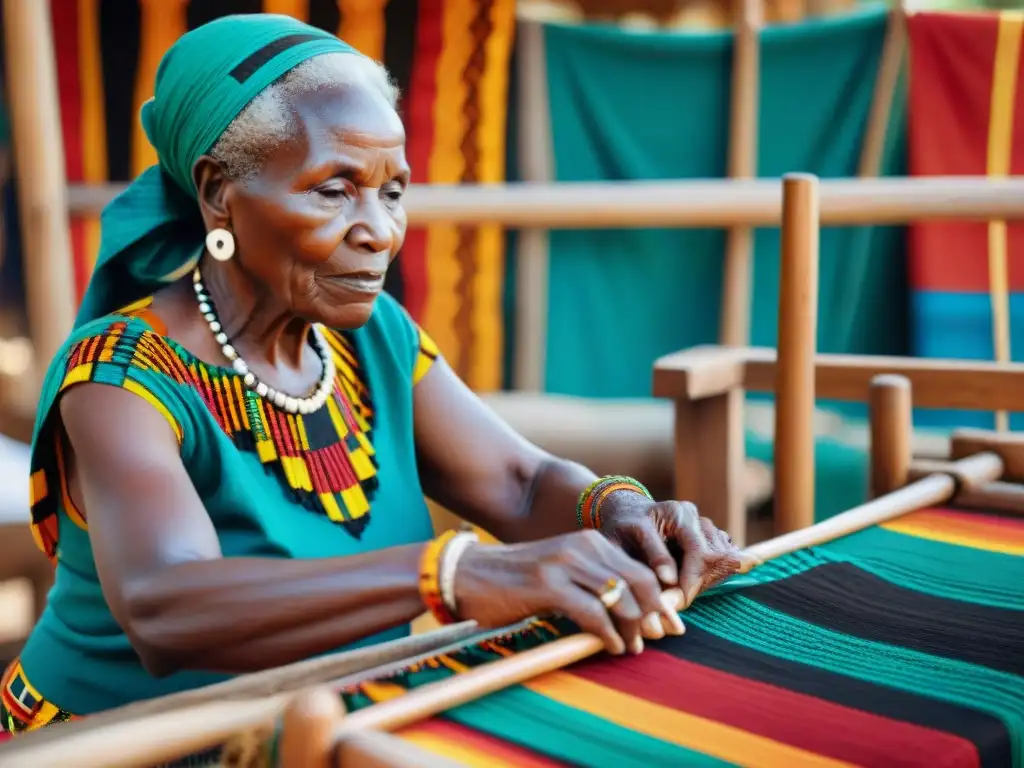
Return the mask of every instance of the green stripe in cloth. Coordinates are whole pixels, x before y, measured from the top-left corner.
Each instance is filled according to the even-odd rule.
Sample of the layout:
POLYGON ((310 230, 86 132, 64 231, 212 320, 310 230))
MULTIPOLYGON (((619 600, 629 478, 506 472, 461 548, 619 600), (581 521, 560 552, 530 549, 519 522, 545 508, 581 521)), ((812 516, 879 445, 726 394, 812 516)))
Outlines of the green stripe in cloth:
POLYGON ((521 745, 550 757, 584 768, 652 768, 656 766, 684 766, 695 768, 718 768, 733 764, 634 731, 604 719, 568 706, 517 685, 446 712, 444 717, 509 742, 521 745))
MULTIPOLYGON (((886 686, 949 702, 991 714, 1005 723, 1010 734, 1014 766, 1024 764, 1024 678, 956 660, 943 658, 883 643, 865 640, 828 630, 767 608, 737 593, 693 605, 684 615, 686 621, 730 641, 767 654, 879 685, 886 686)), ((841 600, 837 599, 835 609, 842 611, 841 600)))
POLYGON ((1024 557, 960 546, 904 534, 876 527, 829 543, 816 550, 817 555, 828 561, 844 560, 899 586, 937 596, 1001 608, 1024 610, 1024 557))

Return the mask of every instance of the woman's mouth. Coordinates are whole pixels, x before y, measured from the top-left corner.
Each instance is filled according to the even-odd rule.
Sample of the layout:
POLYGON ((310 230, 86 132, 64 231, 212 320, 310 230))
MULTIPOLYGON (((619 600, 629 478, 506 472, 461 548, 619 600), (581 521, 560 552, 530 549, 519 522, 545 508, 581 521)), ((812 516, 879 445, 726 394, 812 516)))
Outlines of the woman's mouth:
POLYGON ((321 278, 326 282, 333 286, 352 293, 371 294, 379 293, 383 289, 385 274, 380 272, 356 272, 343 275, 338 275, 321 278))

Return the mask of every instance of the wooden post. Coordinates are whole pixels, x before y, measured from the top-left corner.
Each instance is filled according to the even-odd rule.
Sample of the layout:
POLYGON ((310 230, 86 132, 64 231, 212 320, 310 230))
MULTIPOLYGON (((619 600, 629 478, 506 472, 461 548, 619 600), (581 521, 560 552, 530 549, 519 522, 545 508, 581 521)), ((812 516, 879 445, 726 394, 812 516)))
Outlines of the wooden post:
POLYGON ((675 399, 674 458, 676 498, 690 501, 719 528, 728 532, 738 547, 746 546, 747 526, 744 484, 744 465, 743 390, 737 388, 710 397, 694 400, 675 399))
MULTIPOLYGON (((513 364, 514 389, 541 393, 545 389, 546 347, 548 324, 549 242, 547 229, 530 228, 519 231, 516 250, 515 341, 513 364)), ((529 182, 549 182, 552 176, 551 121, 548 100, 544 30, 541 22, 525 19, 518 22, 518 63, 518 153, 522 180, 529 182)))
POLYGON ((334 730, 345 714, 340 696, 329 688, 319 687, 298 694, 289 705, 284 714, 279 763, 283 766, 293 766, 304 768, 328 768, 333 762, 334 730))
MULTIPOLYGON (((759 31, 762 24, 762 0, 738 0, 741 4, 741 12, 736 24, 732 65, 731 99, 729 133, 729 177, 733 179, 745 179, 757 176, 757 154, 759 91, 759 31)), ((745 346, 749 343, 753 245, 754 230, 745 224, 729 228, 727 235, 724 271, 722 312, 720 322, 720 340, 723 345, 745 346)))
POLYGON ((775 480, 775 531, 777 535, 800 529, 814 524, 814 442, 813 419, 815 403, 815 368, 819 259, 818 178, 808 174, 789 174, 783 178, 783 208, 782 212, 780 296, 776 393, 774 466, 775 480))
POLYGON ((902 376, 882 374, 873 378, 869 390, 870 447, 870 491, 873 499, 897 490, 907 484, 911 459, 912 421, 912 402, 910 381, 902 376))
POLYGON ((45 366, 63 343, 72 325, 75 312, 75 294, 66 195, 66 181, 49 3, 38 0, 3 0, 7 76, 22 233, 22 245, 30 329, 37 359, 45 366))

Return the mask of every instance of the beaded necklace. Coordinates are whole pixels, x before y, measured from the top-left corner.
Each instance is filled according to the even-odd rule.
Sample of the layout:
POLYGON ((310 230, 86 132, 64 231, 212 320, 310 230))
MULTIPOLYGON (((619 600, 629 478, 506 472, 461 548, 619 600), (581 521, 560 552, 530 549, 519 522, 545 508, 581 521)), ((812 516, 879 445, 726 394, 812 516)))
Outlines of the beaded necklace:
POLYGON ((247 363, 238 353, 224 332, 212 300, 202 281, 200 269, 197 265, 193 273, 193 284, 200 311, 221 348, 222 353, 231 363, 234 370, 241 376, 247 388, 290 413, 310 414, 321 409, 333 390, 333 384, 336 373, 333 361, 317 328, 313 326, 312 333, 313 346, 322 362, 322 371, 320 381, 311 396, 299 398, 290 396, 278 391, 262 382, 250 371, 247 363))

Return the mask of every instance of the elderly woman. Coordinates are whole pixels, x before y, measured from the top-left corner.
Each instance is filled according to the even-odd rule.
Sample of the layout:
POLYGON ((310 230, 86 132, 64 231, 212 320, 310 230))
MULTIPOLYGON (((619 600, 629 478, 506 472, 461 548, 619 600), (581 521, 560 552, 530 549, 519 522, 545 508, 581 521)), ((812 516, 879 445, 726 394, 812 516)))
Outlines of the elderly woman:
POLYGON ((642 638, 683 631, 679 618, 660 603, 661 587, 680 584, 688 598, 739 569, 741 556, 728 539, 686 503, 653 501, 639 482, 623 477, 604 478, 539 450, 503 424, 453 374, 427 336, 381 288, 407 229, 402 200, 410 175, 394 90, 382 68, 330 35, 280 15, 225 17, 184 35, 165 56, 141 119, 160 159, 103 212, 101 254, 72 335, 49 369, 42 397, 32 455, 32 514, 37 539, 56 564, 56 581, 45 613, 3 682, 3 728, 19 731, 342 649, 397 638, 427 609, 442 621, 468 618, 493 628, 536 614, 560 613, 601 638, 611 653, 641 652, 642 638), (498 537, 505 545, 480 546, 471 534, 450 532, 434 539, 425 494, 498 537))

